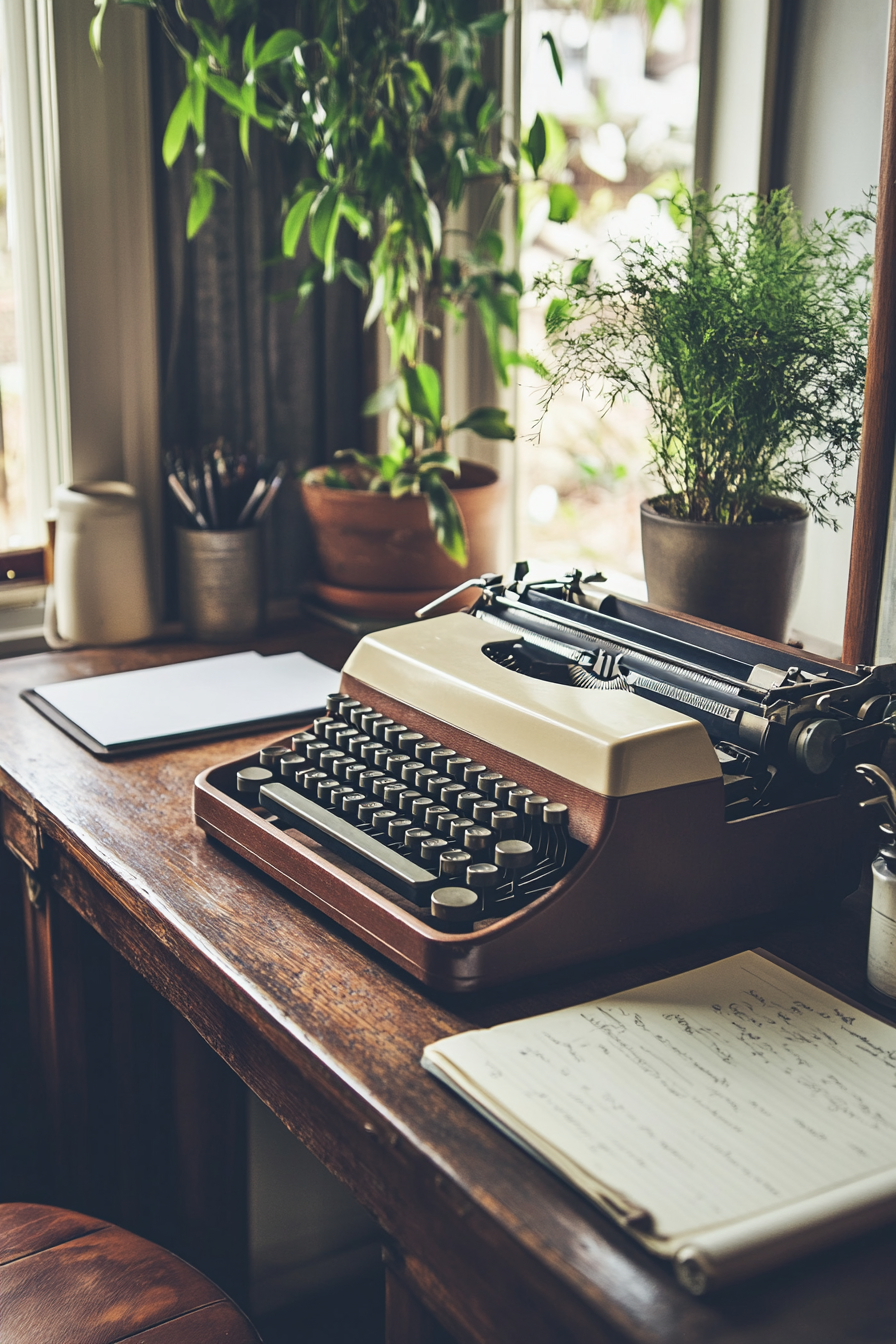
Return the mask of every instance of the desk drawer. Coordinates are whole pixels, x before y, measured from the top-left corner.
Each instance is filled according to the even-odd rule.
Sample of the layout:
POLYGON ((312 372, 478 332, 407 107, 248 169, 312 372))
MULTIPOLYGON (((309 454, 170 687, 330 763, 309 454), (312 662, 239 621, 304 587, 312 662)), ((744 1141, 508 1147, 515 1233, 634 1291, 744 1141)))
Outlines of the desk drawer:
POLYGON ((32 872, 37 872, 40 865, 40 846, 39 829, 36 823, 7 798, 3 797, 0 801, 0 817, 2 817, 2 836, 5 844, 12 854, 32 872))

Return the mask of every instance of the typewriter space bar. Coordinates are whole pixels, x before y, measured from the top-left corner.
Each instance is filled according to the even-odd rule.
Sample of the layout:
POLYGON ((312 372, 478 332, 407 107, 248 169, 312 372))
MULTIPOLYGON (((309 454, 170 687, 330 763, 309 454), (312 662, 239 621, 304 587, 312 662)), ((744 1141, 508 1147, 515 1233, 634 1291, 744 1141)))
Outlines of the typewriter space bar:
POLYGON ((433 874, 298 792, 280 783, 264 784, 260 791, 260 799, 270 805, 283 820, 292 819, 297 828, 326 844, 342 849, 365 871, 378 878, 418 905, 426 902, 436 882, 433 874))

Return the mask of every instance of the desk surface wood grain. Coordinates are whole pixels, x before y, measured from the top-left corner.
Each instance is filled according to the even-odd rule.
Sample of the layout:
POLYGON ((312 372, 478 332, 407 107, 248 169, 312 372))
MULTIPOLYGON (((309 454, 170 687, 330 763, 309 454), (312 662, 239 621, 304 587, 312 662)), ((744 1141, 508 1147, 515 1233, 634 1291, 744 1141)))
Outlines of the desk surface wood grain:
MULTIPOLYGON (((150 645, 141 648, 35 655, 0 663, 0 781, 6 830, 21 858, 37 863, 44 879, 181 1012, 310 1149, 350 1187, 381 1223, 397 1272, 462 1341, 637 1341, 641 1344, 841 1344, 892 1341, 896 1335, 896 1232, 877 1234, 703 1301, 679 1290, 667 1268, 651 1259, 583 1199, 521 1152, 421 1069, 422 1047, 445 1034, 583 1000, 675 972, 758 943, 859 999, 867 916, 857 900, 817 920, 754 930, 565 973, 545 981, 460 1001, 430 995, 336 926, 205 838, 190 817, 191 784, 200 769, 250 750, 264 735, 110 761, 95 759, 19 698, 19 691, 52 681, 214 654, 208 647, 150 645)), ((309 626, 290 640, 266 642, 265 651, 297 646, 337 666, 349 649, 341 635, 309 626)))

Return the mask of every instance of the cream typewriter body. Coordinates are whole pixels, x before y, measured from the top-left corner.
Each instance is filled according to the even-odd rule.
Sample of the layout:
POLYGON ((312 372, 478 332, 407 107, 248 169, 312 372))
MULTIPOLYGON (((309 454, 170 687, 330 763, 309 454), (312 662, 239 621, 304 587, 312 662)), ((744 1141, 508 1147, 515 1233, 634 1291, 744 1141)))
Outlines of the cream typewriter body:
POLYGON ((610 597, 578 576, 546 584, 528 584, 521 569, 510 587, 488 575, 474 608, 364 637, 344 667, 341 690, 314 723, 250 757, 205 771, 195 782, 193 811, 201 827, 435 989, 471 990, 589 959, 608 956, 751 916, 838 899, 857 886, 866 825, 849 790, 853 762, 877 758, 888 740, 892 667, 850 669, 610 597))

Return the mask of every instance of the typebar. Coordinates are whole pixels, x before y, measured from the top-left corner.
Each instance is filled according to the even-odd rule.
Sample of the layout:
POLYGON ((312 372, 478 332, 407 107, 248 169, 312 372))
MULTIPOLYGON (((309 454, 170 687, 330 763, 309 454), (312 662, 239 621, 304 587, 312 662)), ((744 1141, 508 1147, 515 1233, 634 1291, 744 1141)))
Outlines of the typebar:
POLYGON ((293 789, 280 783, 264 784, 260 791, 261 799, 272 807, 282 819, 293 820, 298 829, 333 846, 340 846, 362 870, 386 882, 402 895, 419 905, 424 903, 437 883, 433 874, 293 789))

